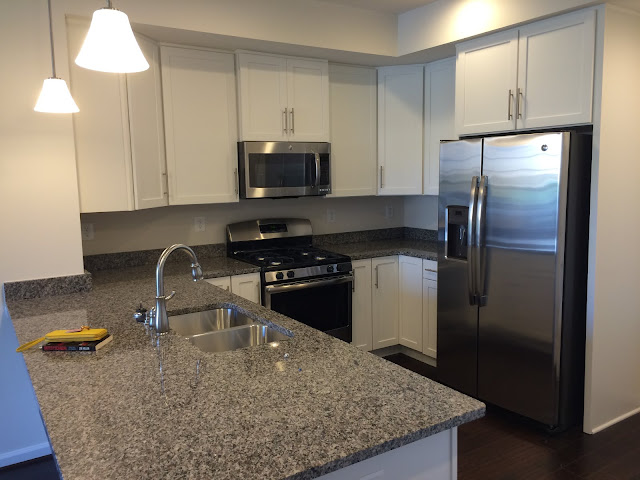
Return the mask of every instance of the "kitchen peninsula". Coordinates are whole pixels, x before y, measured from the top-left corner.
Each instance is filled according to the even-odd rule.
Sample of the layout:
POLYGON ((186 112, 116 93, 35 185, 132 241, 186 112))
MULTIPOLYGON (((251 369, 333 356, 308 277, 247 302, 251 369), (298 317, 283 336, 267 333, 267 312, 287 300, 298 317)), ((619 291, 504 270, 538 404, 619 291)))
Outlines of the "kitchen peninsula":
MULTIPOLYGON (((204 353, 174 333, 161 338, 158 347, 143 325, 133 321, 132 314, 140 302, 149 307, 154 299, 153 265, 96 272, 91 292, 7 302, 19 342, 26 342, 54 329, 88 324, 109 329, 115 341, 98 354, 47 354, 34 349, 24 355, 61 473, 65 479, 86 478, 297 478, 353 478, 340 474, 373 458, 442 435, 449 435, 448 479, 455 476, 455 427, 484 415, 483 404, 302 324, 203 282, 191 283, 186 266, 178 263, 167 266, 165 282, 167 291, 176 290, 176 296, 168 305, 170 315, 230 305, 292 337, 276 345, 265 345, 216 354, 204 353)), ((206 277, 247 267, 230 259, 202 260, 206 277)), ((438 450, 429 448, 412 455, 414 460, 430 459, 438 450)), ((386 475, 397 478, 387 464, 386 475)))

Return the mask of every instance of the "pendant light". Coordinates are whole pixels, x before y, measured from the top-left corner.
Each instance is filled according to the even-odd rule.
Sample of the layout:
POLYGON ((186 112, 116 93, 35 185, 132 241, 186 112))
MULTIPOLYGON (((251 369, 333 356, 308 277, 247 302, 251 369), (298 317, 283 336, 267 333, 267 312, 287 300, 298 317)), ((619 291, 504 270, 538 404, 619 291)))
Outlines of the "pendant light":
POLYGON ((131 73, 147 70, 149 66, 135 38, 127 14, 111 7, 111 0, 107 0, 107 8, 98 9, 94 12, 89 30, 75 62, 80 67, 103 72, 120 73, 131 73))
POLYGON ((66 83, 63 79, 56 77, 53 36, 52 25, 51 0, 48 0, 49 27, 50 33, 51 58, 52 66, 52 77, 44 79, 43 86, 34 109, 36 112, 57 113, 72 113, 80 111, 71 95, 66 83))

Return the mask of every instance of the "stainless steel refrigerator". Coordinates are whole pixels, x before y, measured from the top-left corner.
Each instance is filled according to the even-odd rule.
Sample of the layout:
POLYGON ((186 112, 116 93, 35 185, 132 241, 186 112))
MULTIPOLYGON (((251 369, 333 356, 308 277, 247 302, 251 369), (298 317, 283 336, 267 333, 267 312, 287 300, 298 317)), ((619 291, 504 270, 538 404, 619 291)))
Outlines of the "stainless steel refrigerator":
POLYGON ((472 396, 543 423, 550 430, 566 428, 582 419, 583 396, 585 324, 591 135, 573 132, 551 132, 441 142, 438 247, 438 319, 437 372, 441 382, 472 396))

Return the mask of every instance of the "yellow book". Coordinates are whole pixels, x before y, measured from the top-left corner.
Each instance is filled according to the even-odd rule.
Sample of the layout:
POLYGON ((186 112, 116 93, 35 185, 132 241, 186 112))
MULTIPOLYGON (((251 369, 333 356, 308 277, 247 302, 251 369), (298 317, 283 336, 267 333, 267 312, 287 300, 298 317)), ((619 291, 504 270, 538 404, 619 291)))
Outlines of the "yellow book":
POLYGON ((36 345, 45 340, 49 342, 71 342, 96 341, 106 337, 108 333, 106 329, 102 328, 98 328, 94 329, 87 326, 83 326, 79 329, 57 330, 50 332, 43 337, 29 342, 22 345, 16 349, 16 352, 22 352, 36 345))

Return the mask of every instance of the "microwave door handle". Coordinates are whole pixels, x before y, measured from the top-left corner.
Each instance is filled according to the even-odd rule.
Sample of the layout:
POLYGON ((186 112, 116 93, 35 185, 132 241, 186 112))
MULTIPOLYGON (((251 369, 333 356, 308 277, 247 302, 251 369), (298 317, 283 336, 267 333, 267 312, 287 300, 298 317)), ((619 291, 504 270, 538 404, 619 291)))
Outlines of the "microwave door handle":
POLYGON ((314 185, 312 185, 312 187, 316 187, 319 183, 320 173, 320 167, 321 169, 320 162, 320 157, 319 153, 314 152, 315 160, 315 172, 314 185))

